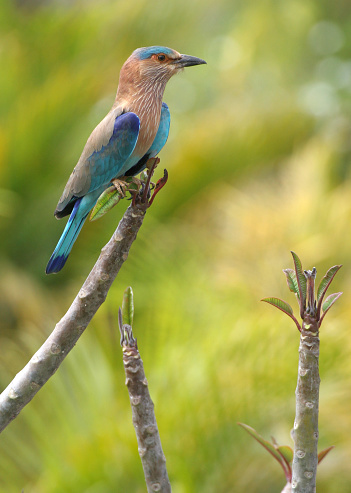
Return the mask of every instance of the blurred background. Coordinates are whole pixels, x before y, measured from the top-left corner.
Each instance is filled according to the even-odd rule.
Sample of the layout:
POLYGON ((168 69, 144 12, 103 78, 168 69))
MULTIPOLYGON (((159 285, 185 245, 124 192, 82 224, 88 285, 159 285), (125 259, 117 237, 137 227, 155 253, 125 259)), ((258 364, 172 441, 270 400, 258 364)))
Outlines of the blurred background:
POLYGON ((346 293, 328 315, 321 332, 320 449, 333 445, 337 446, 319 468, 317 491, 333 493, 351 492, 351 370, 350 305, 351 281, 351 7, 346 0, 334 3, 324 0, 237 0, 107 1, 2 1, 0 7, 0 383, 3 390, 63 317, 129 203, 125 200, 97 223, 86 223, 61 274, 46 277, 44 269, 66 223, 52 217, 58 199, 92 129, 110 109, 114 99, 121 65, 136 47, 159 44, 206 59, 209 65, 187 69, 169 82, 164 98, 172 113, 171 134, 155 178, 167 167, 170 181, 150 209, 128 259, 99 312, 53 378, 0 436, 0 491, 33 493, 76 492, 98 493, 146 491, 124 379, 116 316, 126 286, 133 286, 136 308, 134 329, 147 374, 174 493, 280 492, 286 482, 276 462, 236 424, 238 420, 252 426, 268 439, 272 434, 280 444, 289 444, 294 415, 299 336, 292 321, 259 299, 273 295, 287 300, 298 313, 293 294, 289 292, 282 269, 292 267, 290 249, 298 253, 306 269, 317 266, 319 280, 333 264, 344 264, 331 290, 346 293))

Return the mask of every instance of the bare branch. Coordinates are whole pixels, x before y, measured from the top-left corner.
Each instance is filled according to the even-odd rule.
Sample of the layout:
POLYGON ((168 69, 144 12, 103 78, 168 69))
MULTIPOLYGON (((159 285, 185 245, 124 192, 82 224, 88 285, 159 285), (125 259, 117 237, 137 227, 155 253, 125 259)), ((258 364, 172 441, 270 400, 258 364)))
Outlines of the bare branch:
POLYGON ((308 315, 306 315, 302 328, 300 340, 298 375, 296 393, 296 413, 292 437, 294 441, 294 457, 292 465, 292 484, 295 492, 302 493, 314 493, 315 491, 318 456, 317 450, 318 440, 319 385, 320 387, 319 366, 319 345, 318 322, 315 318, 308 319, 308 315))
POLYGON ((112 237, 103 249, 95 265, 83 285, 68 311, 58 323, 52 333, 23 369, 17 375, 0 396, 0 432, 10 423, 56 371, 64 359, 73 347, 101 305, 105 300, 108 292, 121 267, 127 258, 130 249, 142 224, 148 203, 129 206, 112 237))
POLYGON ((121 344, 123 352, 123 360, 126 377, 126 384, 128 389, 132 411, 132 419, 137 438, 138 446, 138 450, 141 460, 148 492, 151 493, 157 492, 166 493, 171 493, 171 488, 166 467, 166 459, 163 452, 154 410, 154 405, 151 399, 148 388, 148 384, 138 349, 136 340, 133 336, 132 327, 122 322, 122 313, 119 309, 119 324, 121 335, 121 344))

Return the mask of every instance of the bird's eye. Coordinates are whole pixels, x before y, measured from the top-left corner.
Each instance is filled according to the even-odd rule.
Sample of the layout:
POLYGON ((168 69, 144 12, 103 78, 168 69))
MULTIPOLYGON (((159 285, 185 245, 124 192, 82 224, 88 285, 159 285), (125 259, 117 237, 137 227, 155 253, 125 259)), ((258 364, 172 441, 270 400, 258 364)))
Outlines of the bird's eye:
POLYGON ((166 58, 167 57, 163 54, 159 54, 161 55, 157 55, 159 56, 157 57, 159 61, 164 61, 166 58))

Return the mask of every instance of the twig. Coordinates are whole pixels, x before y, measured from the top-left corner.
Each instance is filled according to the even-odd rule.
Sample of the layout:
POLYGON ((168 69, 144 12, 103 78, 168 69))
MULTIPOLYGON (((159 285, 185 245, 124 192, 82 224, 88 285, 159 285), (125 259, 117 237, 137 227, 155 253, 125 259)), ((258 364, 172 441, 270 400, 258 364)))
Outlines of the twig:
POLYGON ((318 442, 319 387, 320 385, 319 368, 319 346, 320 344, 318 326, 318 322, 314 316, 310 318, 305 314, 300 337, 299 354, 298 373, 296 393, 296 413, 292 435, 294 442, 294 459, 292 465, 292 484, 294 491, 302 493, 314 493, 315 491, 318 456, 317 448, 318 442))
POLYGON ((319 319, 315 297, 315 288, 316 268, 303 272, 306 285, 305 299, 303 311, 303 321, 301 329, 299 353, 298 375, 296 393, 296 412, 292 436, 294 443, 294 457, 292 465, 292 486, 297 493, 314 493, 316 486, 316 477, 318 461, 318 432, 319 394, 320 379, 319 374, 319 319))
POLYGON ((74 346, 105 299, 109 290, 121 267, 127 258, 131 246, 142 224, 146 210, 149 203, 140 203, 134 207, 129 206, 112 237, 103 249, 96 263, 69 309, 56 326, 52 333, 23 369, 17 375, 0 396, 0 432, 10 423, 56 371, 69 352, 74 346))
POLYGON ((317 447, 318 443, 318 417, 319 385, 320 383, 318 365, 319 355, 319 336, 310 336, 302 333, 300 338, 298 376, 296 392, 296 415, 292 435, 294 442, 294 460, 292 466, 293 477, 292 482, 296 491, 303 493, 315 493, 316 474, 318 461, 317 447))
POLYGON ((155 415, 154 412, 154 405, 151 399, 145 374, 142 361, 137 346, 137 341, 133 336, 131 325, 123 324, 122 317, 122 313, 120 308, 119 313, 119 326, 121 334, 121 344, 123 352, 123 360, 126 377, 126 384, 128 389, 132 411, 132 419, 137 438, 138 446, 138 450, 141 460, 148 492, 151 493, 155 492, 170 493, 171 489, 166 467, 166 460, 162 448, 155 415))
MULTIPOLYGON (((292 475, 286 475, 287 484, 282 493, 289 490, 289 484, 295 493, 316 493, 316 481, 317 465, 330 451, 334 447, 330 447, 318 453, 317 449, 319 432, 318 427, 319 397, 320 378, 319 373, 319 330, 326 314, 334 303, 338 300, 342 293, 333 293, 324 300, 327 290, 339 269, 342 265, 336 265, 330 268, 322 279, 316 291, 315 284, 317 271, 315 267, 311 270, 303 271, 301 262, 296 253, 292 252, 295 269, 284 269, 289 289, 296 295, 299 304, 302 327, 297 320, 290 305, 284 301, 277 298, 266 298, 262 300, 274 306, 288 315, 295 323, 300 333, 299 360, 296 394, 296 413, 292 436, 294 443, 294 449, 291 467, 289 459, 288 465, 292 475)), ((255 431, 254 437, 262 443, 255 431)))

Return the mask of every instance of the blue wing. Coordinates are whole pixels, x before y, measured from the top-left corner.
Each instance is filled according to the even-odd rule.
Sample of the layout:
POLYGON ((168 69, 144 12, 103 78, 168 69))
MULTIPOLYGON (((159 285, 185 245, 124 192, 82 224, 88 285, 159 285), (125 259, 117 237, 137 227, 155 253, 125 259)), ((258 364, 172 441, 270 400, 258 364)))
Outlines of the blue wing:
POLYGON ((125 162, 133 152, 136 145, 139 133, 140 121, 137 115, 131 111, 123 114, 119 114, 115 118, 110 114, 98 125, 89 138, 81 156, 68 181, 55 211, 55 216, 59 218, 63 217, 72 211, 75 202, 78 198, 98 189, 102 186, 108 184, 113 178, 117 177, 125 162))
POLYGON ((131 167, 125 174, 127 176, 133 176, 138 174, 145 169, 148 159, 154 157, 159 153, 166 143, 169 134, 170 124, 170 112, 166 103, 162 103, 160 123, 157 133, 153 142, 147 153, 139 160, 137 164, 131 167))
MULTIPOLYGON (((132 153, 135 147, 139 133, 140 123, 139 118, 133 113, 129 112, 116 117, 113 123, 112 133, 106 145, 100 145, 100 150, 91 152, 87 159, 81 158, 70 178, 55 212, 56 217, 62 217, 72 212, 59 241, 46 267, 46 274, 59 272, 65 264, 73 245, 89 213, 109 181, 118 175, 120 169, 132 153), (86 191, 87 179, 89 179, 90 187, 86 191)), ((89 147, 95 145, 95 148, 106 139, 106 126, 98 126, 88 142, 88 146, 85 152, 89 151, 89 147)))
MULTIPOLYGON (((75 241, 91 209, 106 186, 119 173, 123 166, 134 150, 139 135, 140 121, 135 113, 129 112, 115 117, 112 134, 106 145, 101 145, 99 150, 89 151, 93 147, 97 148, 99 142, 106 140, 106 126, 99 127, 93 132, 81 157, 66 186, 55 213, 56 217, 62 217, 72 212, 61 237, 46 267, 46 274, 59 272, 64 265, 75 241), (86 159, 84 152, 88 155, 86 159)), ((148 159, 157 155, 166 143, 168 137, 170 125, 170 114, 167 104, 162 104, 160 123, 157 134, 149 150, 137 164, 128 170, 128 175, 134 175, 142 171, 145 167, 148 159)))
POLYGON ((117 177, 125 162, 129 158, 133 151, 137 142, 140 126, 140 121, 138 117, 135 113, 129 112, 119 116, 115 119, 113 132, 107 145, 102 147, 99 151, 95 151, 88 159, 91 182, 88 192, 95 190, 102 185, 110 182, 115 177, 117 177))

